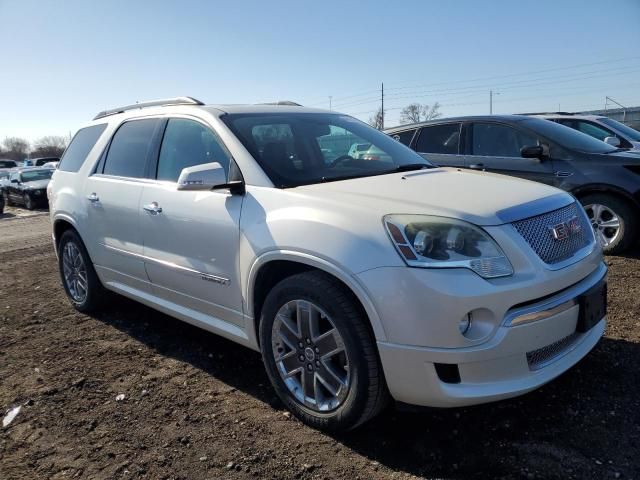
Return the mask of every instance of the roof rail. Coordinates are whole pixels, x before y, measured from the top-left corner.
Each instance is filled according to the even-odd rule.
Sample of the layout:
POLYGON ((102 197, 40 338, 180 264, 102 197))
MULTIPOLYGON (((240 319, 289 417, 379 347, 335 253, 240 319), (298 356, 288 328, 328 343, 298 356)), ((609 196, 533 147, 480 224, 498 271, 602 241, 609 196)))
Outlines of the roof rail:
POLYGON ((558 111, 554 112, 538 112, 522 113, 517 114, 519 115, 570 115, 576 115, 577 114, 573 112, 569 112, 558 111))
POLYGON ((268 105, 287 106, 302 106, 302 105, 292 101, 286 100, 282 100, 284 101, 268 102, 259 104, 262 105, 268 105))
POLYGON ((191 97, 177 97, 171 98, 147 101, 107 110, 101 111, 92 119, 95 120, 108 116, 125 112, 125 111, 155 106, 178 105, 204 105, 204 103, 191 97))

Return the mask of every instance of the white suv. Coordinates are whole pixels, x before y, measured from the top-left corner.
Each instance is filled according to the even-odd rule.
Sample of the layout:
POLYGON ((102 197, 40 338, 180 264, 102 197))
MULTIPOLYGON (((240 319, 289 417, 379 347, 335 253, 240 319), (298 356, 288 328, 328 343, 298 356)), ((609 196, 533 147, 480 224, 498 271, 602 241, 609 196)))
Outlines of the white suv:
POLYGON ((100 306, 108 289, 261 352, 274 389, 288 408, 306 423, 325 430, 350 429, 375 416, 391 397, 399 403, 440 407, 469 405, 516 396, 544 384, 574 365, 595 346, 605 330, 606 267, 584 211, 571 195, 543 184, 486 173, 434 167, 407 147, 354 118, 337 113, 286 105, 210 106, 187 97, 139 104, 103 112, 77 133, 65 153, 49 187, 53 234, 63 285, 73 305, 84 313, 100 306), (385 160, 358 159, 348 155, 354 144, 372 144, 385 160))

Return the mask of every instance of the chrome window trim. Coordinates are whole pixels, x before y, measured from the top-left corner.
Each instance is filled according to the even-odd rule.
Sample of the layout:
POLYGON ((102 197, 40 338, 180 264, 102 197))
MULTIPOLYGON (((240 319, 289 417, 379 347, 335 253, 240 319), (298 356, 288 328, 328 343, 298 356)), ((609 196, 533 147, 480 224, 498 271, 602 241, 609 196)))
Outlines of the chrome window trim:
POLYGON ((141 260, 170 268, 194 276, 196 276, 203 280, 227 286, 230 286, 230 279, 228 278, 203 272, 176 264, 175 263, 140 254, 101 243, 99 244, 109 250, 125 255, 140 259, 141 260))

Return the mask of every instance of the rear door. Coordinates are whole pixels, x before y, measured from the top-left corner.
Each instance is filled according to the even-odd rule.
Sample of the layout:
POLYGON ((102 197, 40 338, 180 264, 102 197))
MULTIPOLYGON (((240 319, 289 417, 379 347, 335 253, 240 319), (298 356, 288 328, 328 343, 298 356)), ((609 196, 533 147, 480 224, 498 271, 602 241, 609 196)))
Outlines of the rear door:
POLYGON ((527 158, 523 158, 520 153, 521 148, 528 146, 534 146, 539 144, 539 140, 534 134, 503 123, 493 122, 473 122, 469 127, 469 155, 467 156, 468 168, 489 171, 554 185, 557 181, 553 168, 553 162, 548 159, 544 160, 527 158))
POLYGON ((143 239, 140 222, 140 201, 144 185, 148 178, 148 163, 153 154, 155 136, 157 135, 161 120, 153 118, 127 120, 117 129, 99 163, 95 173, 88 178, 85 184, 83 201, 87 202, 87 226, 88 243, 94 246, 92 254, 94 263, 103 281, 125 290, 130 288, 150 293, 151 289, 142 257, 143 253, 143 239))
POLYGON ((437 124, 422 127, 418 133, 418 137, 414 141, 414 150, 428 160, 440 166, 461 167, 466 166, 464 156, 460 155, 462 127, 462 122, 455 122, 453 123, 437 124))
MULTIPOLYGON (((238 253, 239 245, 239 222, 243 196, 231 194, 228 190, 200 191, 177 190, 177 181, 183 168, 213 162, 221 163, 228 175, 230 170, 237 171, 228 152, 217 135, 205 124, 194 118, 170 118, 165 128, 156 169, 153 173, 154 180, 144 186, 140 208, 146 269, 153 286, 154 295, 175 305, 241 326, 243 322, 238 253)), ((204 321, 215 325, 215 320, 208 318, 204 321)))

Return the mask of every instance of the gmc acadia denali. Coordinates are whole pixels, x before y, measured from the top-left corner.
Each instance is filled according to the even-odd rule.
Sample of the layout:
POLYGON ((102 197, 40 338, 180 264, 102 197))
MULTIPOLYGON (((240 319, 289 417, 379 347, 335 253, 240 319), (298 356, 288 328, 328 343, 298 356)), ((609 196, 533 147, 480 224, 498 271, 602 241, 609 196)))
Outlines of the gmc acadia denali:
POLYGON ((286 406, 303 421, 321 430, 350 430, 376 415, 392 397, 398 403, 438 407, 470 405, 516 396, 536 388, 570 368, 592 349, 604 332, 606 308, 606 267, 586 213, 572 195, 539 183, 477 171, 438 168, 399 142, 347 115, 284 104, 249 106, 206 106, 188 96, 127 106, 103 112, 74 136, 48 189, 55 246, 63 285, 74 307, 84 313, 100 307, 108 289, 260 352, 273 387, 286 406), (376 155, 354 158, 349 153, 358 145, 367 144, 376 155))

